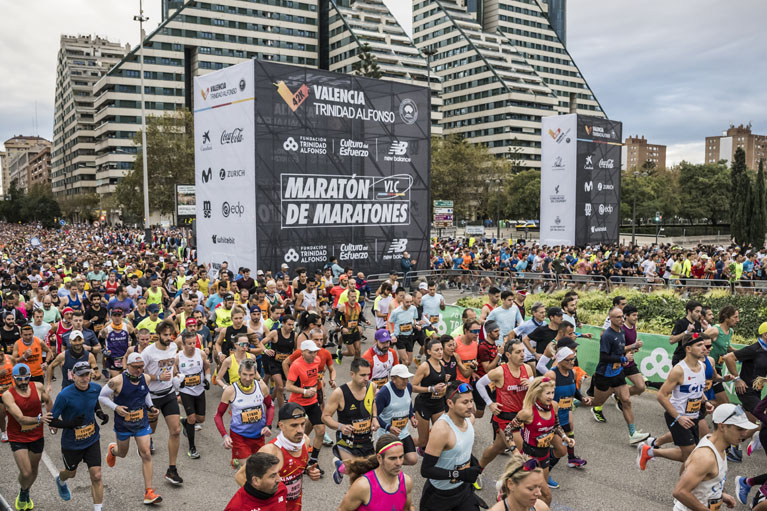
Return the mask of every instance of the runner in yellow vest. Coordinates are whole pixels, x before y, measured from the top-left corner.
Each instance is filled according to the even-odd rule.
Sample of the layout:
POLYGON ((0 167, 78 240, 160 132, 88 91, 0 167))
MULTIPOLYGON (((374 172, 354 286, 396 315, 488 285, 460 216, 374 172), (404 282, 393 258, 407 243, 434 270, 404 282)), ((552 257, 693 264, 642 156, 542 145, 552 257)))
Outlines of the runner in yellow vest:
POLYGON ((235 350, 226 358, 218 369, 218 374, 222 374, 223 378, 218 379, 218 383, 224 388, 239 381, 239 367, 242 361, 246 359, 250 359, 255 358, 248 352, 249 346, 249 342, 247 334, 238 334, 235 343, 235 350))

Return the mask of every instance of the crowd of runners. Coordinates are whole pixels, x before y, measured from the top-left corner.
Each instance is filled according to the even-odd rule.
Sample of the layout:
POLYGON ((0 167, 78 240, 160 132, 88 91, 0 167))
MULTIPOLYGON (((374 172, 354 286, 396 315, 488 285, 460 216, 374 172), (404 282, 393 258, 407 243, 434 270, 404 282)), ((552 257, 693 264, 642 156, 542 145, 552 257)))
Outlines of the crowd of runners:
MULTIPOLYGON (((166 483, 177 486, 185 484, 178 463, 179 449, 191 460, 201 459, 195 435, 206 423, 207 398, 220 385, 213 421, 231 458, 231 473, 240 486, 226 510, 301 510, 303 494, 313 492, 307 481, 330 477, 343 491, 338 510, 447 510, 543 511, 551 504, 558 470, 582 470, 588 463, 576 440, 574 408, 586 406, 600 427, 610 428, 602 408, 611 399, 623 414, 628 444, 636 447, 636 470, 651 470, 659 458, 679 462, 679 480, 668 488, 675 510, 714 510, 740 502, 757 511, 767 511, 767 474, 739 474, 736 496, 722 492, 729 465, 755 455, 767 439, 767 399, 760 398, 767 379, 767 322, 743 336, 758 336, 753 344, 737 350, 730 342, 740 314, 733 305, 704 315, 700 304, 692 299, 671 333, 673 368, 657 393, 657 413, 664 416, 669 432, 656 438, 641 430, 631 399, 646 391, 646 383, 633 358, 642 345, 636 331, 638 310, 616 296, 599 340, 580 333, 577 290, 568 293, 557 308, 531 302, 525 289, 486 289, 487 302, 478 314, 467 308, 457 330, 441 336, 437 332, 446 303, 435 282, 397 279, 370 285, 363 275, 332 260, 318 270, 283 266, 277 271, 209 267, 197 261, 188 239, 181 231, 157 231, 151 244, 134 231, 65 228, 57 232, 3 224, 0 275, 2 306, 0 384, 2 441, 9 444, 19 475, 15 509, 33 509, 32 491, 46 440, 60 439, 61 464, 56 483, 61 500, 75 499, 67 484, 84 464, 90 479, 93 510, 101 511, 104 495, 102 475, 128 455, 141 457, 144 505, 163 501, 155 487, 153 433, 161 426, 168 431, 166 483), (599 342, 599 364, 590 376, 578 364, 578 345, 583 342, 599 342), (491 464, 497 501, 485 502, 478 494, 491 464), (419 465, 424 490, 414 495, 414 481, 402 471, 403 465, 419 465), (475 428, 493 429, 493 443, 475 448, 475 428), (99 429, 113 426, 116 441, 102 445, 99 429), (741 405, 731 404, 723 384, 732 381, 741 405), (336 382, 339 371, 351 374, 347 383, 336 382)), ((479 260, 501 256, 486 248, 464 247, 479 260)), ((14 468, 9 457, 3 457, 6 471, 14 468)))

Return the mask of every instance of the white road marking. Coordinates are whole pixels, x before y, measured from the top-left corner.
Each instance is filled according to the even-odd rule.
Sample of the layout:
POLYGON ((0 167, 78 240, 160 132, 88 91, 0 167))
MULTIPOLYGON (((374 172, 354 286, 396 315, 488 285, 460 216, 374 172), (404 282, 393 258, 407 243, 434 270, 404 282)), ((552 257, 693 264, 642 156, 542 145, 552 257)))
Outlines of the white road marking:
POLYGON ((59 474, 59 470, 56 468, 51 459, 44 451, 41 458, 54 480, 59 474))

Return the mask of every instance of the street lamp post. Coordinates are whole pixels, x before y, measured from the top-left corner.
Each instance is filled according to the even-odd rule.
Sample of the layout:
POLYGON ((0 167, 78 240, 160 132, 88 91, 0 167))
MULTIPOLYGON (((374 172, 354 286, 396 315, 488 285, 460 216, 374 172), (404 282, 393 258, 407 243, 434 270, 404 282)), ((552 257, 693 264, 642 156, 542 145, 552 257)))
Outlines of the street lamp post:
POLYGON ((500 241, 500 208, 501 196, 500 192, 501 180, 499 179, 494 179, 497 187, 496 192, 496 219, 497 233, 496 240, 500 241))
POLYGON ((143 9, 143 0, 139 0, 139 15, 133 17, 134 21, 138 21, 140 26, 140 76, 141 98, 141 119, 142 141, 143 186, 144 214, 145 243, 151 244, 152 240, 151 231, 149 225, 149 205, 148 182, 147 146, 146 137, 145 91, 144 82, 144 38, 143 23, 150 18, 144 16, 143 9))
POLYGON ((632 247, 635 246, 636 226, 636 204, 638 188, 638 178, 640 174, 637 170, 633 174, 635 178, 634 187, 633 201, 632 212, 632 247))

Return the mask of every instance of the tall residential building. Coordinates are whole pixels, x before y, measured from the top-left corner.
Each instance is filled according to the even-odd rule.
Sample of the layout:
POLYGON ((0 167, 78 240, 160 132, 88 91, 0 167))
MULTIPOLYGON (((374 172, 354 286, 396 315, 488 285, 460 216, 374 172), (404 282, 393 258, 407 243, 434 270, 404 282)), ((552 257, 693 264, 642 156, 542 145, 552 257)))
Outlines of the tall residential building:
POLYGON ((566 24, 567 20, 566 11, 566 0, 542 0, 548 6, 547 11, 548 18, 551 25, 556 34, 563 45, 566 45, 566 24))
POLYGON ((51 162, 51 142, 47 140, 41 139, 41 140, 25 149, 26 150, 16 151, 8 160, 8 169, 10 184, 24 192, 28 192, 30 187, 35 184, 50 185, 51 162))
MULTIPOLYGON (((459 134, 470 142, 485 144, 492 153, 513 158, 528 168, 540 168, 541 118, 567 112, 553 87, 546 83, 541 73, 537 72, 531 61, 497 26, 492 30, 484 30, 477 17, 489 4, 473 3, 472 12, 462 0, 415 0, 413 9, 414 21, 413 25, 415 46, 434 50, 433 69, 443 79, 443 133, 448 134, 459 134)), ((485 19, 492 18, 491 14, 485 10, 483 15, 485 19)), ((496 4, 495 19, 501 18, 496 4)), ((601 115, 601 110, 590 113, 601 115)))
MULTIPOLYGON (((2 191, 5 196, 13 183, 19 188, 28 189, 29 182, 28 163, 40 154, 40 160, 50 162, 50 155, 46 158, 44 153, 47 146, 49 155, 51 142, 41 137, 35 136, 23 136, 19 135, 4 141, 5 152, 0 155, 0 167, 2 167, 2 191)), ((50 164, 48 164, 48 177, 50 174, 50 164)))
POLYGON ((637 136, 626 138, 622 154, 621 170, 635 170, 640 168, 648 161, 653 163, 658 170, 666 170, 666 145, 649 144, 644 136, 635 135, 637 136))
POLYGON ((94 131, 95 127, 94 110, 93 84, 121 59, 129 49, 128 44, 125 47, 102 38, 85 35, 72 36, 62 35, 60 39, 60 48, 58 53, 52 158, 51 184, 54 194, 62 198, 80 194, 95 193, 96 187, 95 146, 94 131))
POLYGON ((751 134, 751 124, 745 125, 731 126, 719 136, 706 137, 705 163, 716 163, 721 160, 726 160, 730 165, 734 158, 735 151, 739 148, 743 148, 746 154, 746 163, 747 167, 754 170, 758 169, 759 161, 764 160, 767 164, 767 135, 751 134))
POLYGON ((382 73, 381 79, 426 86, 431 79, 432 97, 432 135, 440 135, 442 131, 441 123, 442 91, 441 79, 437 74, 428 70, 428 57, 421 54, 412 41, 383 2, 379 0, 320 0, 322 14, 324 10, 322 5, 327 4, 328 15, 321 20, 327 19, 328 31, 327 56, 321 43, 320 48, 320 66, 331 71, 354 74, 354 64, 360 61, 360 51, 364 46, 377 63, 382 73))
MULTIPOLYGON (((193 77, 253 58, 313 67, 318 66, 318 0, 273 0, 258 2, 239 0, 218 0, 211 2, 162 0, 163 21, 144 40, 144 54, 145 96, 147 115, 158 115, 184 107, 192 108, 193 77)), ((125 57, 94 85, 96 190, 100 194, 112 193, 118 182, 133 165, 137 150, 133 140, 141 125, 139 49, 137 45, 125 57)))

